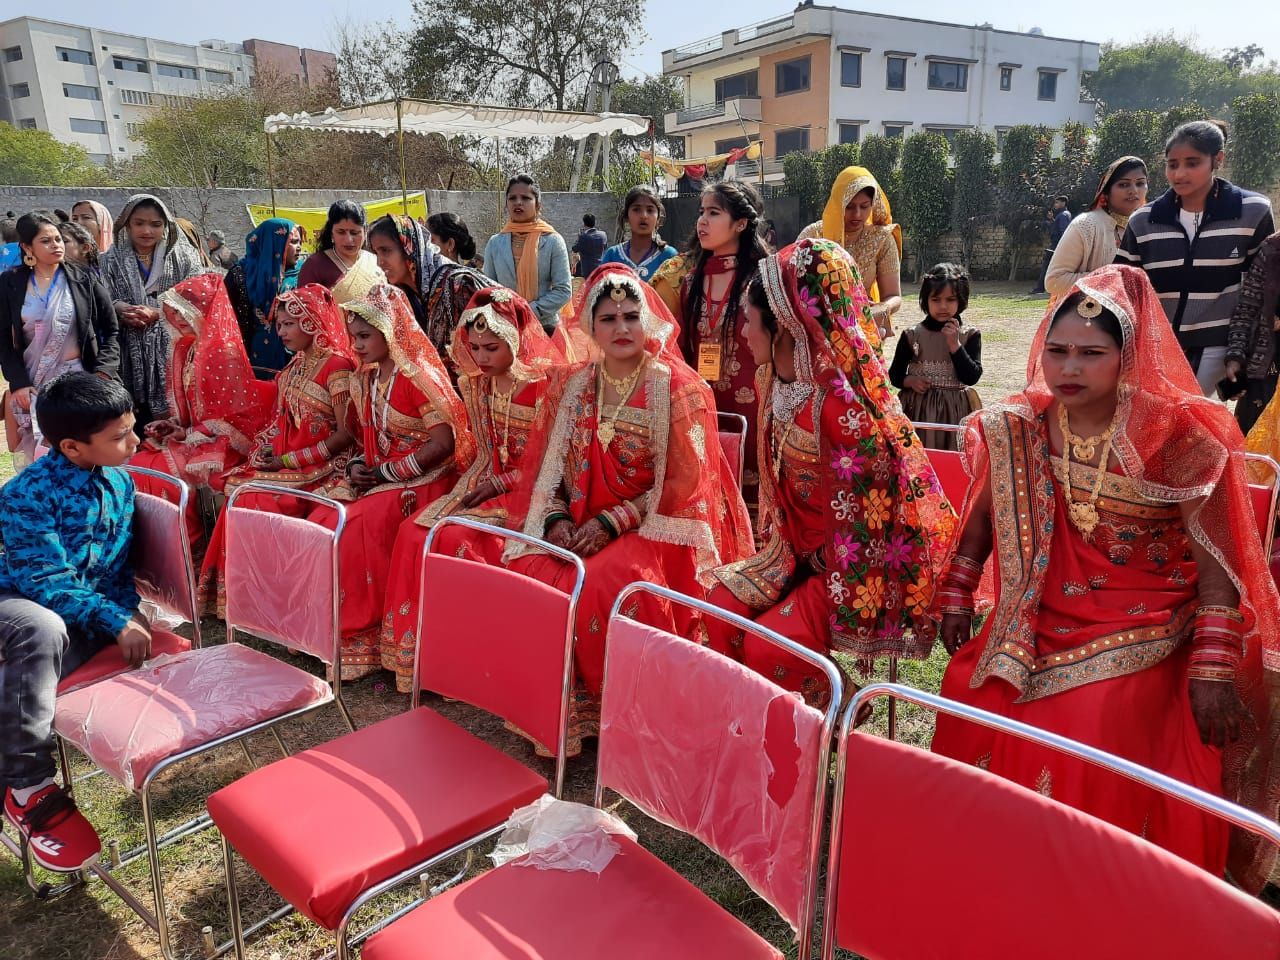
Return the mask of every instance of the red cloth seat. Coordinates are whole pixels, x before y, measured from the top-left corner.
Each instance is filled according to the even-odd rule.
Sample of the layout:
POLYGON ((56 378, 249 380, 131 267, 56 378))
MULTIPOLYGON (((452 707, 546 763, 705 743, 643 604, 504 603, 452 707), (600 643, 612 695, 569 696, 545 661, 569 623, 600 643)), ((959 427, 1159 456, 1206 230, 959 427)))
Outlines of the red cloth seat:
MULTIPOLYGON (((124 659, 122 651, 118 644, 113 643, 104 648, 58 683, 57 692, 59 696, 65 693, 132 670, 124 659)), ((181 653, 191 649, 191 640, 165 630, 153 630, 151 657, 181 653)))
POLYGON ((366 889, 506 820, 511 812, 547 792, 547 781, 513 758, 482 741, 430 709, 417 708, 259 769, 210 796, 206 805, 219 830, 261 877, 303 914, 330 931, 336 929, 349 905, 366 889))
POLYGON ((189 651, 153 661, 146 666, 63 694, 57 698, 54 730, 129 790, 137 788, 158 763, 176 754, 281 715, 330 699, 333 693, 323 680, 243 645, 233 643, 189 651))
POLYGON ((927 449, 927 454, 942 487, 943 493, 959 513, 964 504, 970 481, 965 469, 959 452, 951 450, 927 449))
POLYGON ((362 960, 570 960, 718 960, 777 959, 784 955, 744 925, 655 856, 625 836, 613 836, 621 850, 601 872, 544 870, 507 864, 438 895, 370 938, 361 951, 362 960))

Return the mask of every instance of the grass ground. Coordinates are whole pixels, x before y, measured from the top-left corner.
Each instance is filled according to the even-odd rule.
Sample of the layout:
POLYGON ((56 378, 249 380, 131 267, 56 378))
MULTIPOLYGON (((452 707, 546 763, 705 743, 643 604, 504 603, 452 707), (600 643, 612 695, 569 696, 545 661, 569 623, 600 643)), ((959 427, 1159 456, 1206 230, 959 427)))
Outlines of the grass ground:
MULTIPOLYGON (((0 957, 4 960, 148 960, 161 956, 155 935, 100 883, 46 904, 30 899, 15 860, 0 854, 0 957)), ((794 956, 788 927, 730 868, 698 843, 663 827, 624 805, 617 811, 639 833, 641 841, 730 911, 794 956)), ((227 933, 220 858, 215 834, 208 830, 161 852, 178 953, 200 957, 200 928, 209 925, 220 942, 227 933)), ((1021 295, 1024 285, 982 285, 965 318, 983 331, 985 375, 979 389, 986 400, 996 399, 1022 386, 1028 348, 1046 301, 1021 295)), ((155 791, 155 807, 163 830, 202 812, 204 796, 248 771, 240 751, 227 748, 163 776, 155 791)), ((137 800, 101 777, 82 783, 76 792, 86 813, 106 837, 120 838, 122 850, 142 842, 137 800)), ((309 923, 289 918, 250 945, 250 957, 257 959, 304 960, 321 955, 329 945, 309 923)), ((346 687, 348 702, 360 727, 404 709, 408 702, 382 679, 371 678, 346 687)), ((531 759, 525 743, 503 730, 501 724, 460 704, 436 702, 431 705, 495 745, 525 760, 531 759)), ((328 710, 287 728, 283 736, 292 752, 325 741, 342 732, 336 711, 328 710)), ((589 804, 594 780, 594 743, 589 743, 582 756, 569 764, 565 798, 589 804)), ((274 894, 243 868, 237 873, 246 923, 278 905, 274 894)), ((940 647, 927 662, 903 664, 900 680, 913 686, 937 691, 946 661, 940 647)), ((925 745, 933 732, 930 717, 908 710, 900 721, 900 737, 925 745)), ((120 872, 145 903, 150 900, 144 859, 120 872)), ((270 762, 278 755, 269 736, 249 742, 258 763, 270 762)), ((897 326, 909 326, 920 319, 914 300, 909 300, 897 326)), ((222 641, 221 624, 205 621, 206 640, 222 641)), ((11 475, 8 459, 0 454, 0 483, 11 475)), ((883 705, 873 723, 884 729, 883 705)))

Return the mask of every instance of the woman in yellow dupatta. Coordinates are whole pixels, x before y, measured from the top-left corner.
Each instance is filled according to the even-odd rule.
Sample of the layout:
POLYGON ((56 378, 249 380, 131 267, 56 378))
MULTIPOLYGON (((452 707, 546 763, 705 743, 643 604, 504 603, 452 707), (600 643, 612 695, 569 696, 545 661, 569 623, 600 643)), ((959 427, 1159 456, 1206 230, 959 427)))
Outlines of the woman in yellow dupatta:
POLYGON ((563 239, 541 216, 540 190, 534 180, 526 175, 518 175, 508 182, 505 196, 508 219, 500 231, 489 239, 484 252, 484 272, 499 284, 515 291, 533 308, 548 335, 553 335, 559 322, 559 311, 571 299, 572 287, 567 248, 563 239))
POLYGON ((860 278, 872 301, 872 319, 876 329, 865 333, 874 333, 873 345, 880 353, 880 342, 893 333, 892 317, 902 306, 900 278, 902 235, 900 226, 893 222, 889 200, 871 172, 864 167, 852 166, 844 169, 834 181, 821 221, 811 224, 802 231, 798 239, 824 238, 842 245, 854 259, 860 278))

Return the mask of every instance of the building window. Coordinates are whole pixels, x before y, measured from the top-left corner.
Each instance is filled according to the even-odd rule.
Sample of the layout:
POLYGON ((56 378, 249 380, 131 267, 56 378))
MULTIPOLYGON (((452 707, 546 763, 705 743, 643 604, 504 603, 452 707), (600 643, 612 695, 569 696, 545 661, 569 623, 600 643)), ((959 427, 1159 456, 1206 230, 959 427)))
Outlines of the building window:
POLYGON ((903 139, 905 135, 905 126, 894 124, 884 124, 884 136, 889 139, 903 139))
POLYGON ((903 57, 888 57, 886 61, 886 89, 891 90, 902 91, 906 90, 906 78, 907 60, 903 57))
POLYGON ((119 56, 114 56, 113 61, 115 69, 120 71, 141 73, 145 74, 150 72, 148 63, 144 60, 119 56))
POLYGON ((92 66, 94 62, 93 56, 91 52, 72 48, 56 47, 57 56, 60 61, 92 66))
POLYGON ((858 52, 841 51, 841 86, 857 87, 861 85, 862 54, 858 52))
POLYGON ((71 130, 76 133, 95 134, 107 134, 106 121, 88 119, 74 118, 70 118, 69 122, 71 130))
POLYGON ((1058 73, 1054 71, 1040 70, 1038 73, 1038 99, 1044 101, 1056 101, 1057 89, 1058 73))
POLYGON ((91 86, 75 84, 68 84, 64 83, 62 86, 65 98, 101 101, 101 93, 99 88, 91 86))
POLYGON ((1000 67, 999 89, 1002 91, 1010 91, 1012 86, 1013 67, 1000 67))
POLYGON ((841 122, 839 125, 839 144, 855 144, 859 142, 860 138, 860 124, 854 123, 841 122))
POLYGON ((158 63, 156 73, 161 76, 195 80, 198 76, 195 68, 168 64, 158 63))
POLYGON ((926 127, 925 129, 928 133, 944 137, 949 144, 953 144, 957 132, 959 128, 951 127, 926 127))
POLYGON ((940 61, 930 61, 928 67, 928 88, 937 90, 965 91, 967 88, 968 64, 940 61))
POLYGON ((10 85, 10 95, 11 99, 22 99, 30 96, 30 89, 28 83, 24 82, 10 85))
POLYGON ((126 123, 127 134, 130 139, 137 139, 140 135, 143 124, 132 122, 126 123))
POLYGON ((190 104, 193 98, 185 96, 166 94, 155 94, 152 101, 163 107, 174 109, 184 108, 190 104))
POLYGON ((23 53, 20 46, 14 46, 3 49, 4 62, 14 62, 23 60, 23 53))
POLYGON ((744 148, 748 146, 750 142, 748 137, 743 136, 715 141, 714 150, 715 154, 724 154, 736 149, 744 148))
POLYGON ((715 101, 719 103, 738 98, 747 97, 751 98, 758 97, 758 71, 754 70, 730 76, 715 79, 715 101))
POLYGON ((89 160, 98 165, 105 165, 110 158, 110 154, 96 153, 89 153, 88 156, 89 160))
POLYGON ((800 152, 809 152, 809 131, 806 127, 777 130, 776 136, 775 157, 781 158, 791 153, 800 152))
POLYGON ((23 118, 18 121, 17 125, 19 129, 37 129, 37 123, 34 118, 23 118))
POLYGON ((152 106, 152 97, 150 92, 125 89, 120 89, 121 102, 127 105, 152 106))
POLYGON ((205 76, 208 82, 213 84, 228 85, 233 82, 233 76, 230 72, 206 69, 205 76))
POLYGON ((776 94, 780 95, 810 90, 810 57, 806 56, 798 59, 781 62, 776 65, 775 74, 776 94))

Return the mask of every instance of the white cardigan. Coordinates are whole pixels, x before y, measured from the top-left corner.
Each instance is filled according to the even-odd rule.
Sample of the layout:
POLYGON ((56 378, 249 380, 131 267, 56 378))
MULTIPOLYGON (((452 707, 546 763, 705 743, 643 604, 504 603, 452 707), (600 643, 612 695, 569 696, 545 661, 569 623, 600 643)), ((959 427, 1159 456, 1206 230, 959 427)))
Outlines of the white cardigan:
POLYGON ((1102 209, 1095 209, 1079 215, 1069 224, 1053 254, 1045 277, 1045 288, 1053 298, 1065 297, 1079 278, 1114 261, 1116 255, 1118 226, 1109 213, 1102 209))

